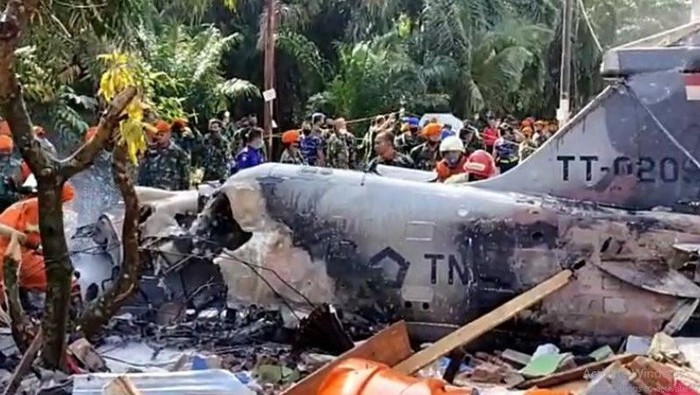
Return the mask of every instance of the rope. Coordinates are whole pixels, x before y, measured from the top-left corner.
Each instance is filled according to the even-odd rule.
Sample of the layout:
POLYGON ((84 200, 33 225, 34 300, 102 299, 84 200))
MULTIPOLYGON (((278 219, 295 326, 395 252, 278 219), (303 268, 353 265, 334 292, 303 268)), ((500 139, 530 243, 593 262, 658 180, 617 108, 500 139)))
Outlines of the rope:
POLYGON ((594 30, 594 29, 584 5, 583 0, 578 0, 578 4, 580 8, 583 15, 585 21, 590 31, 592 37, 599 51, 602 53, 604 52, 603 48, 594 30))

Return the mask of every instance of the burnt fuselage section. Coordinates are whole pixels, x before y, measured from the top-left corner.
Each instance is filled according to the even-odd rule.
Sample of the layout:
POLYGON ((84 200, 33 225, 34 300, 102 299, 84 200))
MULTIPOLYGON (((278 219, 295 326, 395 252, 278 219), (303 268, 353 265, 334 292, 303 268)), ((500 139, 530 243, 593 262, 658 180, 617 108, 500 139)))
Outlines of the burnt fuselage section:
MULTIPOLYGON (((270 164, 243 171, 227 181, 200 214, 200 218, 225 209, 224 201, 228 202, 237 231, 252 235, 246 243, 224 243, 228 249, 218 261, 229 287, 229 295, 233 303, 275 304, 279 302, 301 304, 332 302, 345 309, 363 312, 373 311, 421 322, 460 324, 489 310, 567 267, 582 265, 577 280, 529 314, 528 319, 565 333, 592 333, 613 335, 658 332, 687 301, 700 298, 700 288, 664 263, 675 242, 700 242, 700 220, 690 215, 650 212, 631 212, 557 199, 490 191, 472 187, 409 181, 374 174, 309 167, 270 164)), ((193 235, 220 233, 203 221, 196 222, 192 229, 193 235)))

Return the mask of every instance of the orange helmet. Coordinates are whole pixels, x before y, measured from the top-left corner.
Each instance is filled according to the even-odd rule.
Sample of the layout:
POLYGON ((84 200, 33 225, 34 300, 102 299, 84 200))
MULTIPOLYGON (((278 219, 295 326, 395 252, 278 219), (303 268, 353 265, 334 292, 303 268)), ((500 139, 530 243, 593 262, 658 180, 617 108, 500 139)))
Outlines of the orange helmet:
POLYGON ((75 195, 75 191, 73 187, 67 182, 63 184, 63 185, 61 193, 61 199, 63 203, 69 202, 70 201, 74 199, 75 195))
POLYGON ((289 130, 283 133, 281 138, 283 144, 291 144, 299 142, 300 137, 299 135, 299 131, 297 130, 289 130))
POLYGON ((96 136, 98 129, 97 127, 91 127, 87 129, 87 130, 84 137, 86 143, 90 141, 96 136))
POLYGON ((188 121, 185 119, 176 119, 172 122, 171 126, 174 130, 175 129, 181 130, 188 126, 188 121))
POLYGON ((443 128, 441 124, 437 123, 429 123, 423 128, 422 133, 425 137, 430 137, 439 136, 441 133, 443 128))
POLYGON ((0 135, 0 151, 12 151, 14 146, 12 138, 8 136, 4 135, 0 135))
POLYGON ((10 124, 6 121, 4 120, 0 122, 0 135, 11 136, 12 134, 9 125, 10 124))
POLYGON ((494 161, 493 156, 484 150, 475 150, 467 159, 465 166, 465 170, 470 174, 472 174, 479 179, 486 179, 491 177, 495 172, 496 167, 494 161))
POLYGON ((156 127, 157 132, 164 133, 168 133, 171 129, 170 125, 166 122, 162 120, 159 120, 154 123, 155 129, 156 127))

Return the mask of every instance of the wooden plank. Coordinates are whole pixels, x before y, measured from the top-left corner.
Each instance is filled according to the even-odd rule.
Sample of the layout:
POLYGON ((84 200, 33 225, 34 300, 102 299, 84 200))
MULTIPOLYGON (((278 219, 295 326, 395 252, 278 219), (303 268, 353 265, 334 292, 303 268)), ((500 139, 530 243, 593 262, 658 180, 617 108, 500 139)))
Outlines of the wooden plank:
POLYGON ((411 375, 459 346, 465 345, 511 318, 523 310, 531 306, 569 283, 573 273, 571 270, 564 270, 524 293, 518 296, 485 315, 447 335, 429 347, 414 354, 394 367, 396 371, 406 374, 411 375))
POLYGON ((3 395, 12 395, 16 393, 20 386, 23 378, 29 371, 41 347, 42 343, 43 333, 41 327, 40 327, 37 333, 28 348, 28 349, 22 357, 19 364, 16 368, 7 387, 5 389, 3 395))
POLYGON ((102 392, 105 395, 142 395, 142 394, 128 377, 124 375, 119 376, 106 385, 102 392))
POLYGON ((351 358, 361 358, 370 360, 392 366, 408 357, 413 353, 410 344, 405 322, 399 321, 371 337, 361 344, 346 352, 331 362, 303 379, 282 393, 282 395, 311 395, 315 394, 329 371, 331 370, 342 361, 351 358))
POLYGON ((572 381, 583 379, 588 379, 585 375, 590 375, 601 371, 608 366, 619 361, 622 365, 632 361, 637 356, 629 354, 613 356, 604 360, 590 363, 568 370, 557 373, 544 377, 526 381, 518 385, 517 388, 526 389, 533 387, 544 388, 548 388, 572 381))

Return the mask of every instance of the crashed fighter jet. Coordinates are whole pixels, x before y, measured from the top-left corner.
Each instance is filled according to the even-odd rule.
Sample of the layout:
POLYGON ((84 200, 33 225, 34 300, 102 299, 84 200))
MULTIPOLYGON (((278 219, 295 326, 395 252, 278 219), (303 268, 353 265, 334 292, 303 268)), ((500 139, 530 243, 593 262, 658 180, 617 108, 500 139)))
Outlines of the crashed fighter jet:
MULTIPOLYGON (((154 212, 144 223, 144 242, 161 252, 158 260, 167 273, 189 272, 173 283, 183 292, 196 289, 209 275, 202 272, 216 262, 228 287, 228 302, 234 306, 255 305, 303 310, 313 304, 331 302, 343 310, 367 317, 375 313, 421 323, 425 328, 464 323, 492 309, 565 268, 576 267, 576 280, 517 319, 549 333, 598 336, 649 335, 664 329, 670 333, 683 326, 700 302, 700 288, 693 280, 692 272, 700 243, 700 218, 693 213, 700 198, 700 97, 694 86, 700 79, 700 47, 682 47, 688 39, 679 39, 668 47, 614 49, 606 55, 602 71, 613 81, 601 94, 538 151, 513 170, 494 179, 462 185, 430 183, 431 173, 382 167, 371 173, 268 163, 236 174, 220 187, 204 187, 205 192, 143 192, 141 201, 154 212), (182 221, 182 213, 201 211, 192 225, 182 221)), ((119 237, 120 226, 104 216, 94 239, 106 247, 119 237)), ((698 35, 699 25, 688 25, 684 34, 698 35)), ((119 264, 119 248, 105 248, 119 264)))

